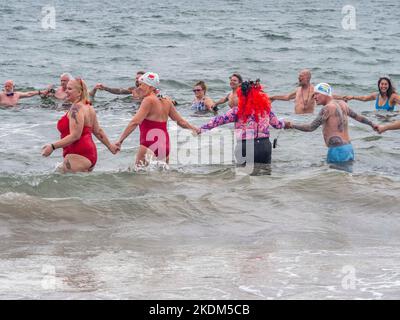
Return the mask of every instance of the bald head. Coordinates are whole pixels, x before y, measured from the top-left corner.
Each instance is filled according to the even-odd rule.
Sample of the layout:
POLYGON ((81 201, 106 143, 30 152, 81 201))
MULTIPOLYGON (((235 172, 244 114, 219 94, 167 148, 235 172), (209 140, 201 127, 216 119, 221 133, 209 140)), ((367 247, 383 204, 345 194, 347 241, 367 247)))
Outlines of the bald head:
POLYGON ((299 72, 299 82, 300 86, 306 86, 310 84, 311 76, 311 71, 307 69, 304 69, 299 72))
POLYGON ((14 84, 13 80, 7 80, 4 85, 4 88, 6 92, 12 92, 14 88, 14 84))

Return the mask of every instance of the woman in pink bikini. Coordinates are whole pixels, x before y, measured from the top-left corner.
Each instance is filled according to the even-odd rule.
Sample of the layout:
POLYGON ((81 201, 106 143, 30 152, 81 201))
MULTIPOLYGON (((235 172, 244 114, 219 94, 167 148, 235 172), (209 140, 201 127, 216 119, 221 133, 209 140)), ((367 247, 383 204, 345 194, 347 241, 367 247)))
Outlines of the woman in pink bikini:
POLYGON ((167 128, 168 117, 177 122, 179 126, 186 129, 192 129, 195 133, 198 129, 187 122, 177 111, 174 105, 170 99, 157 97, 157 91, 159 84, 159 78, 158 74, 152 72, 148 72, 139 78, 139 88, 137 89, 139 96, 143 99, 139 109, 126 128, 115 145, 120 148, 124 140, 139 126, 140 130, 140 147, 136 159, 136 165, 146 165, 145 156, 149 150, 156 156, 158 160, 169 161, 170 143, 167 128))

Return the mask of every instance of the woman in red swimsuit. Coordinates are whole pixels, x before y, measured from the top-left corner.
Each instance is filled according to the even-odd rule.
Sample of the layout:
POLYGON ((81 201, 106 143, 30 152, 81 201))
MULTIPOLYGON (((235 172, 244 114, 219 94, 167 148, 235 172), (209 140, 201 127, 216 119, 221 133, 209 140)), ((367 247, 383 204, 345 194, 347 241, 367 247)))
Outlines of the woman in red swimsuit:
POLYGON ((159 77, 156 73, 148 72, 139 78, 139 87, 137 90, 139 96, 143 99, 139 109, 128 125, 115 145, 120 149, 124 140, 139 126, 140 128, 140 147, 136 159, 136 165, 146 165, 145 156, 149 149, 158 159, 168 162, 169 158, 170 145, 169 136, 167 129, 167 121, 169 117, 176 122, 180 127, 193 130, 196 133, 197 128, 188 123, 177 111, 171 99, 157 97, 157 91, 159 84, 159 77))
POLYGON ((86 83, 81 79, 75 79, 68 82, 66 93, 68 101, 70 101, 72 105, 68 112, 58 121, 57 127, 61 135, 61 140, 54 143, 45 145, 42 150, 42 155, 46 157, 50 155, 55 149, 63 148, 63 154, 64 160, 62 170, 64 172, 85 172, 92 171, 97 161, 97 149, 92 138, 92 133, 114 154, 118 151, 118 147, 113 144, 111 144, 104 131, 99 125, 94 107, 90 103, 86 83))

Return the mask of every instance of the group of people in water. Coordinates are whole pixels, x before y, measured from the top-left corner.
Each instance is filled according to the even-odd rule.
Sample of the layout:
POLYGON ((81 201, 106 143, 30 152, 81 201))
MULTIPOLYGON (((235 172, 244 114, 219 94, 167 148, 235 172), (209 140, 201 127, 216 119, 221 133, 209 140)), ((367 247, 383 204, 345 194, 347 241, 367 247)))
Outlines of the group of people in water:
POLYGON ((158 74, 151 72, 137 72, 135 86, 125 89, 108 87, 99 82, 90 92, 84 80, 72 77, 68 74, 60 75, 61 86, 55 90, 51 86, 43 90, 24 92, 14 92, 14 84, 10 79, 5 83, 4 90, 0 95, 0 106, 15 106, 20 99, 38 95, 44 97, 51 96, 63 102, 68 110, 56 124, 60 134, 60 140, 45 145, 42 149, 42 155, 46 157, 51 155, 54 150, 63 148, 63 159, 62 172, 90 172, 97 163, 97 148, 92 138, 92 134, 106 146, 112 154, 118 153, 127 137, 139 126, 140 132, 140 145, 136 158, 136 165, 146 165, 146 154, 150 153, 158 159, 169 163, 170 144, 166 121, 170 118, 183 128, 191 130, 195 134, 201 134, 216 127, 229 123, 234 123, 237 142, 235 156, 238 164, 255 163, 267 164, 271 163, 272 146, 270 140, 270 126, 279 129, 295 129, 306 132, 313 131, 322 126, 325 143, 328 148, 327 163, 346 163, 354 160, 354 152, 348 132, 348 116, 370 127, 379 133, 400 128, 400 120, 384 125, 378 125, 349 108, 347 101, 351 100, 370 101, 375 100, 377 110, 393 111, 395 105, 400 103, 400 98, 388 77, 381 77, 378 82, 378 92, 366 96, 334 95, 330 84, 322 83, 315 86, 311 85, 311 72, 303 69, 299 74, 299 86, 294 92, 284 95, 268 96, 259 81, 244 81, 240 75, 235 73, 230 78, 231 92, 216 102, 207 96, 207 85, 201 80, 193 86, 194 99, 191 107, 197 112, 211 112, 215 115, 210 121, 199 128, 191 124, 180 115, 176 108, 176 102, 170 98, 161 94, 159 86, 160 82, 158 74), (140 103, 140 107, 116 142, 111 143, 98 121, 95 110, 90 101, 99 89, 115 94, 130 94, 134 100, 140 103), (313 113, 316 105, 323 106, 316 117, 310 124, 302 124, 278 119, 272 110, 272 102, 277 100, 294 100, 296 114, 313 113), (224 114, 218 115, 218 106, 228 102, 230 109, 224 114))

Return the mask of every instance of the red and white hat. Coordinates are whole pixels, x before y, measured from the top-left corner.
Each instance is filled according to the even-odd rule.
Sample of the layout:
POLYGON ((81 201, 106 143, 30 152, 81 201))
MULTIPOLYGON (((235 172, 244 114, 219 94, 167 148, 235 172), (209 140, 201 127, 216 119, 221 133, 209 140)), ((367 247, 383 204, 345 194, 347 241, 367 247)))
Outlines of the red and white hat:
POLYGON ((139 78, 139 82, 142 82, 146 84, 155 88, 159 88, 158 87, 160 83, 159 76, 157 73, 149 72, 147 72, 139 78))

